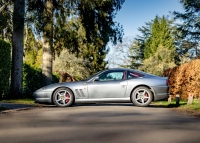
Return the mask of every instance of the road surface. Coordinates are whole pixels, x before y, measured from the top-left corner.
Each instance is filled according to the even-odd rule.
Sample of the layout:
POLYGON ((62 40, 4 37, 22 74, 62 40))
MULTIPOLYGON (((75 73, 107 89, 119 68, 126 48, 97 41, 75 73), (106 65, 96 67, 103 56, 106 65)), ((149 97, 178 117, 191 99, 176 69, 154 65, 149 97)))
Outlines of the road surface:
POLYGON ((54 106, 40 107, 34 107, 28 110, 15 111, 4 114, 0 114, 0 143, 200 143, 200 119, 182 115, 177 113, 171 109, 151 106, 152 107, 137 107, 130 104, 87 104, 85 105, 78 105, 67 108, 59 108, 54 106))

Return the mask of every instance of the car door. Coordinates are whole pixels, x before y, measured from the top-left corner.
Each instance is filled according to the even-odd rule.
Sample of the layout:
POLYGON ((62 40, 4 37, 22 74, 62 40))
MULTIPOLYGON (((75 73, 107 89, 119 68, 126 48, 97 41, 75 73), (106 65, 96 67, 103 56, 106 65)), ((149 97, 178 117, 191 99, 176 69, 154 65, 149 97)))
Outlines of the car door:
POLYGON ((89 98, 121 98, 125 96, 125 94, 127 86, 126 75, 126 71, 120 70, 116 70, 114 71, 108 71, 98 76, 98 81, 92 81, 88 83, 88 90, 89 98))

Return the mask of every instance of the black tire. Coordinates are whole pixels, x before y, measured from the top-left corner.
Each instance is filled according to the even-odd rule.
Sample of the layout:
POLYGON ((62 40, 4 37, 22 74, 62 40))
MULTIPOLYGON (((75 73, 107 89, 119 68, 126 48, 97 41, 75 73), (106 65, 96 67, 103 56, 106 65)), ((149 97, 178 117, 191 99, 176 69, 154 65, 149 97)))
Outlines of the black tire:
POLYGON ((132 93, 131 95, 131 99, 134 105, 141 107, 145 107, 149 105, 151 103, 153 96, 151 90, 149 88, 142 86, 141 87, 137 87, 132 93))
POLYGON ((56 106, 63 107, 68 107, 73 105, 75 98, 74 100, 74 96, 70 89, 62 87, 63 88, 59 88, 54 92, 53 97, 53 102, 56 106))

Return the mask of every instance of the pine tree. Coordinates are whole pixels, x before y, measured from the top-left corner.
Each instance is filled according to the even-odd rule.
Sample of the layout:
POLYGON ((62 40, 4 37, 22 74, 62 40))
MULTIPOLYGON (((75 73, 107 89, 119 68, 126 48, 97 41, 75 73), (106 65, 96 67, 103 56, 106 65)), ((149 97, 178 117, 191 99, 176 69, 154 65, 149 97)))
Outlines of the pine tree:
POLYGON ((178 55, 183 55, 187 53, 188 55, 187 57, 191 59, 200 58, 200 41, 199 43, 200 35, 200 20, 199 22, 200 17, 199 12, 200 14, 200 1, 198 0, 180 0, 180 2, 182 5, 185 11, 184 13, 176 12, 176 11, 173 13, 176 19, 182 20, 184 22, 182 23, 177 25, 178 27, 178 35, 180 40, 178 44, 179 48, 178 46, 177 52, 180 54, 178 55))
POLYGON ((174 40, 172 35, 170 31, 169 24, 164 16, 161 18, 160 19, 157 15, 153 22, 151 29, 151 37, 145 42, 144 57, 146 59, 147 59, 155 54, 158 49, 159 46, 163 46, 168 49, 175 49, 174 40))

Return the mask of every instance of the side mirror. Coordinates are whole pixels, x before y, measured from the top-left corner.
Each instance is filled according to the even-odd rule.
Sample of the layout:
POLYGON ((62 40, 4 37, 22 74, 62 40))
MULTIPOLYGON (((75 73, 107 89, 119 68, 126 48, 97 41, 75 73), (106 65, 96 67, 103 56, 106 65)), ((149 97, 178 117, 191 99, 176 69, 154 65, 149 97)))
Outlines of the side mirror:
POLYGON ((99 77, 95 77, 93 81, 99 81, 99 77))

